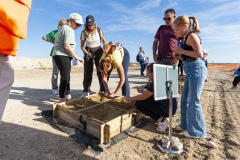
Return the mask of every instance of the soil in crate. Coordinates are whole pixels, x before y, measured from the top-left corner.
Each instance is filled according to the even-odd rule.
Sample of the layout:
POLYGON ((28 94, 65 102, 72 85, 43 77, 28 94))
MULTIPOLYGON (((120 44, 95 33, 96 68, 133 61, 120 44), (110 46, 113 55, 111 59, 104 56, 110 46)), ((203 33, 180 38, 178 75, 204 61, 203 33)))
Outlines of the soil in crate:
POLYGON ((112 106, 104 104, 99 104, 101 105, 98 105, 82 111, 80 113, 88 117, 90 117, 100 121, 104 123, 105 123, 115 118, 124 114, 124 111, 118 109, 112 106))
POLYGON ((124 109, 122 110, 134 111, 135 109, 135 101, 126 101, 124 97, 118 97, 120 98, 116 98, 110 101, 106 102, 106 104, 111 105, 117 108, 124 109))
POLYGON ((78 98, 80 99, 76 99, 68 101, 62 105, 64 106, 62 107, 70 109, 74 111, 78 111, 77 110, 86 108, 100 103, 93 101, 92 101, 88 99, 82 99, 78 98))
POLYGON ((91 95, 84 98, 91 100, 92 101, 103 103, 101 102, 106 102, 110 100, 112 100, 103 96, 105 95, 102 93, 98 93, 100 94, 91 95))

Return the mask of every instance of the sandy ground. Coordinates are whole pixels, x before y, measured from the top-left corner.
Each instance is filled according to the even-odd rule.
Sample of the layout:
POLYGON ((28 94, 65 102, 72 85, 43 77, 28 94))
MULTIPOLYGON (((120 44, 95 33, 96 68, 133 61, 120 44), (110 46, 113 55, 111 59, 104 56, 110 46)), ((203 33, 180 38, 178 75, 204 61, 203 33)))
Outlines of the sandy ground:
MULTIPOLYGON (((210 65, 208 75, 208 80, 205 84, 202 94, 201 101, 206 122, 208 135, 206 139, 193 139, 185 138, 182 133, 178 131, 174 128, 179 122, 179 117, 180 109, 178 109, 176 116, 173 118, 173 136, 178 137, 184 146, 184 152, 178 155, 163 153, 157 146, 157 140, 162 134, 156 132, 155 127, 157 126, 153 122, 134 133, 127 138, 98 154, 89 149, 86 149, 77 143, 65 133, 55 127, 50 125, 41 115, 41 111, 51 109, 53 103, 57 102, 58 97, 52 94, 50 82, 51 73, 51 69, 33 70, 15 70, 15 81, 12 88, 7 106, 5 110, 2 122, 0 126, 0 160, 33 160, 37 159, 62 160, 85 159, 122 160, 144 160, 167 159, 212 159, 216 160, 225 159, 239 159, 240 147, 240 133, 239 129, 240 125, 240 86, 236 89, 231 89, 233 77, 232 74, 236 66, 228 65, 221 67, 217 65, 210 65), (215 149, 204 146, 207 140, 211 140, 217 144, 218 148, 215 149)), ((73 98, 79 98, 82 92, 82 78, 83 76, 82 69, 74 68, 71 74, 71 82, 73 98)), ((145 85, 146 80, 146 76, 139 76, 139 72, 138 68, 131 67, 129 71, 129 77, 131 88, 131 95, 137 94, 135 89, 137 85, 145 85)), ((110 88, 114 88, 119 79, 114 71, 110 80, 111 84, 110 88)), ((96 74, 94 80, 91 90, 98 91, 96 74)), ((163 135, 169 135, 167 129, 163 135)), ((179 101, 181 95, 179 93, 179 101)))

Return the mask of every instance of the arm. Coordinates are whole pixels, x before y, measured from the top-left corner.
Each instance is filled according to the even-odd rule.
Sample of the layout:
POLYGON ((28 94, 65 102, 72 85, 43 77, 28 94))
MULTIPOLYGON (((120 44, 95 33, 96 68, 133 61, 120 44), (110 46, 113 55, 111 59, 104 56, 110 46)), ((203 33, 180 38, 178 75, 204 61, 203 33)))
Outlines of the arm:
POLYGON ((116 97, 115 96, 119 91, 123 85, 125 81, 124 70, 122 65, 120 65, 117 69, 118 75, 120 79, 120 82, 119 82, 117 87, 114 92, 109 95, 109 97, 114 98, 112 97, 116 97))
POLYGON ((42 39, 53 44, 54 46, 54 42, 47 39, 46 36, 43 36, 42 39))
POLYGON ((153 45, 152 44, 153 58, 154 62, 157 62, 157 53, 156 55, 158 41, 160 41, 156 38, 154 38, 153 45))
POLYGON ((91 57, 91 53, 90 53, 86 50, 84 46, 85 42, 85 40, 81 40, 81 43, 80 41, 81 44, 80 43, 81 48, 81 49, 85 55, 89 56, 90 57, 91 57))
POLYGON ((154 93, 148 90, 145 90, 143 93, 132 97, 126 97, 124 98, 128 101, 136 101, 145 100, 152 96, 153 94, 154 93))
POLYGON ((106 44, 106 40, 104 36, 102 34, 101 39, 104 46, 106 44))
POLYGON ((104 94, 106 98, 107 97, 110 95, 110 91, 109 91, 107 77, 102 73, 101 72, 102 82, 104 86, 105 90, 104 94))
POLYGON ((202 49, 200 44, 200 40, 198 36, 195 34, 193 33, 189 35, 187 41, 186 40, 187 45, 191 46, 193 49, 193 51, 185 50, 181 48, 175 48, 174 52, 180 54, 186 55, 194 58, 203 58, 203 54, 202 49))
POLYGON ((79 61, 83 63, 83 60, 77 56, 77 53, 76 55, 72 48, 69 44, 64 44, 64 49, 73 57, 79 61))

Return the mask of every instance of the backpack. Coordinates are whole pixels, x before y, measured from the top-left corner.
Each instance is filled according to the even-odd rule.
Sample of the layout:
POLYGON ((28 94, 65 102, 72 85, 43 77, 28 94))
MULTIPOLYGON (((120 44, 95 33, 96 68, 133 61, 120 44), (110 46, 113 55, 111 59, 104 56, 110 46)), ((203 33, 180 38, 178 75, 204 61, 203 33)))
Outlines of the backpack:
POLYGON ((102 31, 102 35, 104 35, 102 30, 101 29, 102 28, 97 27, 97 30, 99 34, 100 40, 100 44, 101 42, 101 31, 102 31))
POLYGON ((139 54, 137 54, 136 59, 137 62, 139 62, 139 54))

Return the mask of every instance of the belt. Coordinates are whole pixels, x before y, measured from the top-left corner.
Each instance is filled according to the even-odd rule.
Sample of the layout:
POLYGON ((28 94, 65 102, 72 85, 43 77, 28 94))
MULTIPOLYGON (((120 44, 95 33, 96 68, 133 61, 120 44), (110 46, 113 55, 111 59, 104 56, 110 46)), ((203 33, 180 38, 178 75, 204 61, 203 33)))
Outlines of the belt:
POLYGON ((189 58, 183 61, 186 63, 191 62, 197 60, 201 60, 198 58, 189 58))

